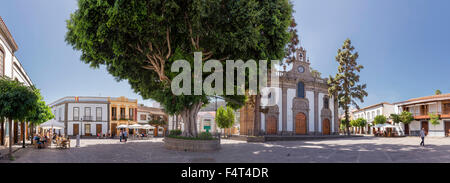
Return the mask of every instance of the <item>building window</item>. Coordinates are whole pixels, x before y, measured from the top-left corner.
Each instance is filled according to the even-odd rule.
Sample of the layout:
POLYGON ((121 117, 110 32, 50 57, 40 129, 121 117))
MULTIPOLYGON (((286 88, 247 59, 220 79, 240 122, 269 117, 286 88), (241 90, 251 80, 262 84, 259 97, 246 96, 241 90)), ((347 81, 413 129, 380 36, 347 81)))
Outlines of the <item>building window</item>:
POLYGON ((303 82, 299 82, 297 86, 297 97, 300 98, 305 98, 304 84, 303 82))
POLYGON ((141 114, 140 116, 140 120, 144 120, 143 121, 147 120, 147 115, 145 114, 141 114))
POLYGON ((111 111, 112 115, 112 120, 117 120, 117 108, 116 107, 112 107, 112 113, 111 111))
POLYGON ((101 107, 97 107, 96 110, 96 121, 102 121, 102 108, 101 107))
POLYGON ((4 76, 4 56, 5 58, 3 50, 1 48, 0 51, 0 77, 3 76, 4 76))
POLYGON ((126 119, 125 108, 120 108, 120 119, 125 120, 126 119))
POLYGON ((328 96, 325 96, 323 100, 324 101, 324 105, 323 103, 325 109, 329 109, 329 100, 328 96))
POLYGON ((380 115, 381 114, 381 110, 377 110, 377 115, 380 115))
POLYGON ((91 112, 91 108, 89 107, 85 107, 84 120, 87 121, 91 121, 92 119, 91 112))
POLYGON ((73 121, 79 121, 79 107, 74 107, 73 110, 73 121))
POLYGON ((375 113, 376 112, 372 111, 372 116, 371 116, 373 120, 375 117, 375 113))
POLYGON ((130 118, 128 119, 133 120, 134 118, 134 114, 133 116, 134 113, 133 108, 129 108, 129 116, 130 118))
POLYGON ((450 103, 447 103, 443 104, 443 111, 442 109, 443 113, 444 114, 450 114, 450 103))
POLYGON ((59 117, 59 121, 62 121, 62 108, 59 108, 59 112, 58 117, 59 117))

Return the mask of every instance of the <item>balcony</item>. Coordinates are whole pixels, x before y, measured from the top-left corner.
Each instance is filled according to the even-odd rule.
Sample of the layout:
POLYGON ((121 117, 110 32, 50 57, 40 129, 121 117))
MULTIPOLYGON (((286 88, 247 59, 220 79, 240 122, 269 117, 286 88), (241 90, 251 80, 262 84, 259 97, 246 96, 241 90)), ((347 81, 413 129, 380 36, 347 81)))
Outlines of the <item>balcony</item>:
POLYGON ((83 116, 82 121, 93 121, 93 116, 83 116))
POLYGON ((128 120, 132 121, 136 121, 135 120, 133 115, 130 116, 126 115, 121 115, 119 116, 112 116, 112 120, 128 121, 128 120))
POLYGON ((428 114, 426 115, 414 115, 414 119, 417 120, 422 120, 429 119, 430 118, 428 114))

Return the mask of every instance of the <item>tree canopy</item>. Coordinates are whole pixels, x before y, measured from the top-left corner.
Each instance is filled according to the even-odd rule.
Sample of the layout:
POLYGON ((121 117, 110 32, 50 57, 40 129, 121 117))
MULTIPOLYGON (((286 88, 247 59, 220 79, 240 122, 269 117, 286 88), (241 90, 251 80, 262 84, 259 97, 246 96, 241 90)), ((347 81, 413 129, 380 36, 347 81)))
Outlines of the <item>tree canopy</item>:
POLYGON ((435 95, 439 95, 443 93, 438 89, 438 90, 435 91, 435 95))
MULTIPOLYGON (((227 60, 281 60, 285 55, 285 47, 291 36, 288 29, 291 22, 292 6, 288 0, 259 0, 237 1, 215 0, 183 0, 149 1, 132 0, 126 1, 92 0, 78 0, 78 9, 72 14, 67 22, 67 28, 66 41, 75 49, 81 51, 81 60, 92 67, 97 68, 101 65, 105 65, 108 72, 118 80, 127 80, 136 93, 140 94, 145 99, 152 99, 160 103, 168 114, 181 114, 185 125, 184 136, 196 136, 197 132, 195 127, 196 115, 202 105, 209 102, 207 94, 197 95, 175 95, 171 92, 170 83, 178 74, 170 72, 172 64, 177 60, 185 60, 194 65, 194 52, 201 52, 203 56, 202 60, 215 59, 223 63, 227 60)), ((227 102, 237 107, 244 104, 245 96, 231 95, 221 95, 227 102)), ((206 77, 211 73, 202 73, 201 79, 206 77)))
POLYGON ((439 115, 435 113, 430 113, 429 115, 430 119, 430 123, 435 126, 440 124, 439 119, 439 115))
POLYGON ((233 127, 233 126, 235 122, 235 115, 233 110, 231 107, 227 107, 226 109, 222 106, 220 106, 217 110, 215 119, 218 127, 224 129, 233 127))
POLYGON ((20 121, 24 121, 35 112, 34 109, 36 109, 37 103, 39 99, 35 92, 32 88, 28 87, 17 81, 14 81, 7 78, 0 78, 0 116, 12 120, 20 121))
POLYGON ((392 119, 395 124, 396 122, 396 124, 400 122, 401 122, 401 118, 400 115, 396 114, 390 114, 390 119, 392 119))
POLYGON ((410 124, 414 119, 414 118, 411 112, 406 111, 402 111, 402 113, 400 115, 400 121, 405 124, 410 124))
POLYGON ((374 122, 372 123, 377 124, 385 124, 387 122, 387 118, 383 115, 378 115, 374 118, 374 122))

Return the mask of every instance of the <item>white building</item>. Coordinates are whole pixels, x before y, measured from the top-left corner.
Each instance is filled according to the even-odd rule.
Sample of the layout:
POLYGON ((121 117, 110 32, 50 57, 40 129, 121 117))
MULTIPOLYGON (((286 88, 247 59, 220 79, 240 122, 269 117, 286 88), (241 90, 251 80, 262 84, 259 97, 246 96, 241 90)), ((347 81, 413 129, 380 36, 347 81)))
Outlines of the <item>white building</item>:
POLYGON ((108 130, 110 125, 109 112, 109 104, 108 97, 65 97, 50 104, 52 111, 55 116, 56 121, 63 123, 65 127, 61 132, 62 134, 66 134, 70 136, 74 136, 79 134, 86 136, 95 136, 98 134, 106 134, 110 133, 108 130))
POLYGON ((391 114, 396 114, 395 105, 385 102, 382 103, 380 103, 362 108, 361 109, 352 111, 352 119, 355 120, 359 118, 362 118, 366 120, 368 124, 364 128, 364 132, 371 134, 373 133, 373 129, 368 127, 373 125, 374 118, 379 115, 384 115, 388 120, 391 114))
MULTIPOLYGON (((18 50, 18 46, 15 41, 7 27, 2 18, 0 16, 0 77, 6 77, 20 82, 27 86, 32 86, 33 84, 31 80, 19 61, 15 55, 16 51, 18 50)), ((13 122, 12 130, 14 138, 12 142, 17 143, 24 137, 21 133, 21 128, 27 129, 27 125, 17 122, 13 122)), ((9 141, 9 128, 8 123, 2 121, 0 133, 0 137, 1 145, 7 145, 9 141)), ((26 132, 24 136, 29 136, 26 132)))
POLYGON ((306 56, 306 51, 301 47, 296 54, 296 59, 293 61, 291 70, 278 72, 279 82, 271 81, 272 91, 265 93, 262 96, 275 101, 276 105, 267 107, 262 107, 260 120, 255 124, 253 119, 254 113, 254 109, 250 104, 243 107, 240 112, 240 135, 260 135, 252 133, 258 133, 268 135, 328 135, 337 134, 339 129, 338 108, 332 97, 328 95, 328 88, 326 80, 317 75, 313 74, 310 69, 310 63, 306 56))
MULTIPOLYGON (((137 120, 140 125, 144 125, 148 124, 149 120, 153 120, 151 119, 156 118, 162 119, 168 122, 167 115, 161 108, 157 107, 149 107, 142 105, 144 104, 139 104, 138 107, 137 114, 138 120, 137 120)), ((159 136, 163 135, 164 131, 163 133, 164 127, 163 127, 160 126, 157 134, 159 136)), ((152 131, 156 129, 151 129, 150 132, 150 134, 154 134, 154 131, 152 131)), ((168 127, 170 130, 170 123, 168 124, 169 126, 168 127)), ((142 130, 142 132, 145 132, 145 130, 142 130)))
POLYGON ((450 135, 450 94, 442 94, 440 95, 436 95, 417 98, 412 99, 405 101, 397 103, 396 104, 398 112, 407 111, 411 112, 414 117, 414 121, 413 121, 408 125, 401 124, 404 130, 406 135, 418 135, 420 130, 424 128, 427 135, 430 136, 437 136, 442 137, 450 135), (435 125, 431 124, 430 119, 430 114, 434 114, 438 115, 439 119, 439 124, 435 125))

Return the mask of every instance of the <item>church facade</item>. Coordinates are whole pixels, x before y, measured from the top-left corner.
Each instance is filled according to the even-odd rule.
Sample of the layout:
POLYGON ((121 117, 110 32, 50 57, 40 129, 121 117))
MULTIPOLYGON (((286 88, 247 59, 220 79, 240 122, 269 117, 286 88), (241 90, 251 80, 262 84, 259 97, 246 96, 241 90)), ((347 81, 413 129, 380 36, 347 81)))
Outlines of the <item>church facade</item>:
POLYGON ((326 80, 311 71, 309 59, 306 56, 306 50, 301 48, 297 51, 295 60, 292 63, 292 69, 288 71, 278 71, 279 80, 274 82, 269 82, 271 87, 271 92, 262 93, 262 98, 266 97, 270 100, 275 97, 275 105, 260 107, 260 117, 255 124, 255 113, 254 106, 247 104, 240 110, 240 135, 273 135, 282 136, 305 135, 334 135, 339 133, 339 127, 338 108, 337 103, 328 93, 328 86, 326 80))

